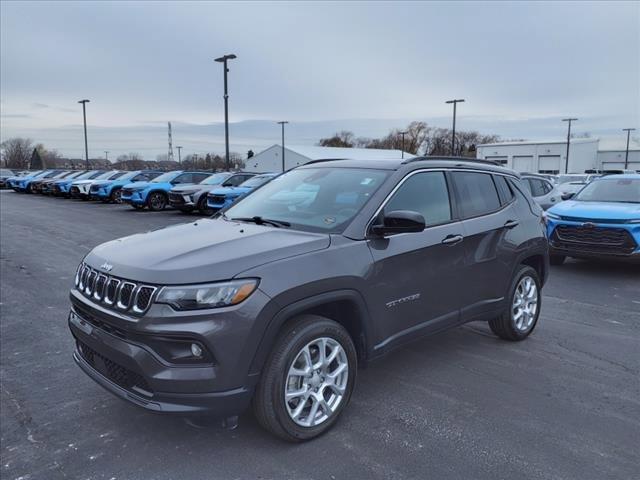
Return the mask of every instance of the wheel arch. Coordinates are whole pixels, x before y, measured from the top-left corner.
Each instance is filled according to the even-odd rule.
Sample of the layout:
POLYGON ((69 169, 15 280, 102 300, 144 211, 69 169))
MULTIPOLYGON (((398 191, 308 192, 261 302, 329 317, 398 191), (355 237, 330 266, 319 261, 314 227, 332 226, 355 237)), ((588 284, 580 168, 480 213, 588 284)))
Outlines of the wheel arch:
POLYGON ((273 317, 266 328, 252 362, 250 372, 257 372, 261 370, 281 331, 302 315, 317 315, 335 321, 346 329, 354 343, 360 363, 365 363, 370 356, 370 341, 372 335, 367 307, 360 293, 355 290, 345 289, 320 293, 297 301, 279 310, 273 317))

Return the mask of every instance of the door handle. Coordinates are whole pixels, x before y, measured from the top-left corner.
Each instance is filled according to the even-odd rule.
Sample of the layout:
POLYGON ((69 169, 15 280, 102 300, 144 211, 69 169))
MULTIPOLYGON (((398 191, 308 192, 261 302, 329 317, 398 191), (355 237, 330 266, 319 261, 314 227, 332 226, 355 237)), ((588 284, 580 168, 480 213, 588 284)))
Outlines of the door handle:
POLYGON ((507 229, 511 229, 519 225, 519 221, 514 220, 510 220, 506 222, 503 227, 507 229))
POLYGON ((443 239, 441 243, 447 245, 453 245, 458 243, 462 241, 463 240, 463 236, 458 234, 459 235, 449 235, 443 239))

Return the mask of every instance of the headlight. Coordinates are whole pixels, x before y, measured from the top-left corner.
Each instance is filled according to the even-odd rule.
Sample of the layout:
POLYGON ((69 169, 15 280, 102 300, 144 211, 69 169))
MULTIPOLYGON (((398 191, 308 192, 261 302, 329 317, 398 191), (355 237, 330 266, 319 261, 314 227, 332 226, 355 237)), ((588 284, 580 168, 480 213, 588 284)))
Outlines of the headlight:
POLYGON ((559 220, 561 219, 561 216, 557 215, 553 213, 551 213, 547 211, 544 215, 548 218, 550 219, 559 220))
POLYGON ((167 287, 163 287, 157 296, 156 303, 165 303, 177 310, 191 310, 217 308, 239 304, 251 295, 257 287, 258 283, 257 279, 244 279, 226 282, 198 285, 167 287))
POLYGON ((640 218, 638 219, 636 219, 628 220, 627 223, 634 224, 640 224, 640 218))

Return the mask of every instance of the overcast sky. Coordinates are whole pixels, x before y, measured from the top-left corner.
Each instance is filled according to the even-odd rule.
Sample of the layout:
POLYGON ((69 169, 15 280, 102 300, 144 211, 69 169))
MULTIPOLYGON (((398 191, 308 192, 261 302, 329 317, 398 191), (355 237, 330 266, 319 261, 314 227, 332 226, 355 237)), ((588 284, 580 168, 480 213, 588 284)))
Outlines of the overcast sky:
POLYGON ((25 135, 74 157, 83 155, 80 98, 88 98, 89 143, 92 156, 136 150, 150 158, 166 150, 166 121, 173 121, 175 142, 192 151, 223 150, 223 133, 214 123, 223 121, 222 68, 212 58, 231 52, 239 57, 230 63, 230 122, 266 121, 231 125, 232 150, 258 149, 279 141, 279 129, 272 121, 289 119, 291 143, 314 143, 318 137, 345 126, 360 136, 375 136, 414 119, 424 119, 437 126, 449 126, 451 110, 444 99, 466 98, 459 108, 459 128, 479 130, 509 138, 562 137, 565 127, 558 119, 568 115, 580 118, 575 130, 616 136, 622 127, 640 127, 640 3, 450 2, 223 3, 185 2, 1 2, 1 66, 0 70, 1 136, 25 135))

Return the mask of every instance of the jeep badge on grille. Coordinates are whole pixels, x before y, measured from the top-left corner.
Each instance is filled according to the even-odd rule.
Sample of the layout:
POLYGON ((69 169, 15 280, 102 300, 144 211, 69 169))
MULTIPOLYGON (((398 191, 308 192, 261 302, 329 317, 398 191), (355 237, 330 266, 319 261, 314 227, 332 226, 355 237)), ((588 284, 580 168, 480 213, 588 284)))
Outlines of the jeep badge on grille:
POLYGON ((113 269, 113 265, 112 265, 107 262, 105 262, 99 267, 103 270, 107 272, 111 271, 113 269))

